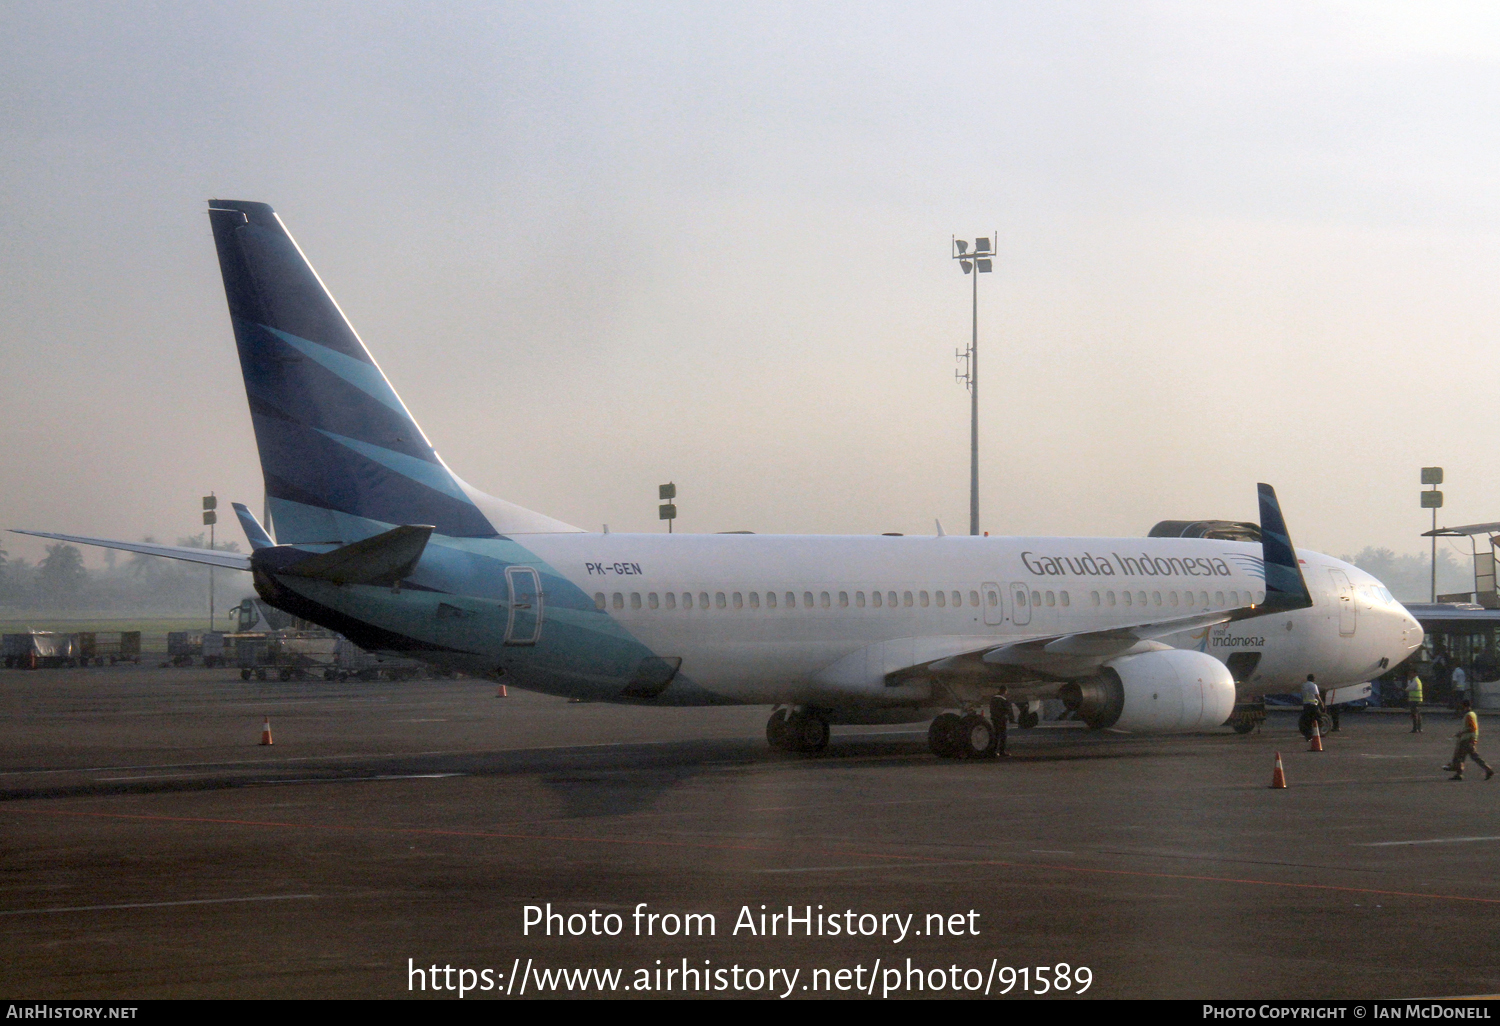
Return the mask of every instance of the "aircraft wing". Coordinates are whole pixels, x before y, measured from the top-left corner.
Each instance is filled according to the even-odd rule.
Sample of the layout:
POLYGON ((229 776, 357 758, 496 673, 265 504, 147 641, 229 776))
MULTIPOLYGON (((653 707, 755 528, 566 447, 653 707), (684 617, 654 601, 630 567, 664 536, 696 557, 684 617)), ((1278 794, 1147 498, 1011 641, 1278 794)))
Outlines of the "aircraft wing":
POLYGON ((1262 607, 1249 606, 1232 609, 1208 611, 1100 630, 1039 636, 951 656, 928 663, 922 669, 937 676, 974 677, 1003 675, 1006 667, 1063 678, 1089 675, 1109 659, 1145 649, 1160 638, 1262 614, 1262 607))
POLYGON ((129 542, 45 532, 11 529, 14 533, 74 543, 108 548, 176 559, 213 566, 246 571, 250 570, 250 557, 245 554, 223 551, 164 545, 142 542, 129 542))
POLYGON ((1270 485, 1262 483, 1258 487, 1266 593, 1264 603, 1223 610, 1201 612, 1090 631, 1020 639, 1002 645, 941 658, 911 669, 939 676, 971 680, 1005 675, 1005 668, 1063 678, 1087 676, 1109 659, 1148 649, 1162 637, 1211 627, 1218 624, 1309 607, 1313 604, 1274 490, 1270 485))

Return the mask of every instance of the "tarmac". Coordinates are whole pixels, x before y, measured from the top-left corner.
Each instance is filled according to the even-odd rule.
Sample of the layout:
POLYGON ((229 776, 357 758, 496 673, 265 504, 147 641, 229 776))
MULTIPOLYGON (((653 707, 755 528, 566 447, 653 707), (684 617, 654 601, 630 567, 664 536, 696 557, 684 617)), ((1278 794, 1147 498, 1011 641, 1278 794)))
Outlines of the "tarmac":
MULTIPOLYGON (((11 998, 411 997, 474 1001, 540 996, 953 996, 1028 997, 1066 977, 1066 996, 1106 997, 1235 998, 1423 998, 1500 991, 1500 781, 1445 779, 1455 717, 1433 711, 1417 736, 1403 716, 1348 712, 1323 753, 1309 753, 1290 713, 1272 715, 1262 731, 1147 738, 1060 724, 1011 733, 1011 759, 942 761, 927 753, 924 727, 837 727, 827 752, 812 757, 770 752, 762 736, 768 708, 659 709, 571 703, 466 679, 391 683, 241 682, 234 670, 115 668, 0 673, 0 989, 11 998), (1269 789, 1275 752, 1282 752, 1289 788, 1269 789), (572 970, 621 970, 619 977, 557 975, 572 970), (257 743, 269 715, 275 744, 257 743)), ((1500 758, 1486 719, 1480 749, 1500 758)))

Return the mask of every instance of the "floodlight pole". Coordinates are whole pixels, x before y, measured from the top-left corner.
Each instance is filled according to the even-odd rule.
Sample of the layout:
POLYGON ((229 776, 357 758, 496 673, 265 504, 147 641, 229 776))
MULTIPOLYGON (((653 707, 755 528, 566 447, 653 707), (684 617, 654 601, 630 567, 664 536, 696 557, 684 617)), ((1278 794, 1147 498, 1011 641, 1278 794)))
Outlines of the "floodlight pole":
POLYGON ((971 353, 969 367, 969 382, 971 397, 970 521, 970 534, 975 537, 980 533, 979 518, 978 476, 979 472, 978 449, 977 320, 977 289, 978 273, 973 273, 972 280, 971 353))
MULTIPOLYGON (((972 274, 971 311, 971 344, 967 351, 955 354, 966 361, 966 368, 963 374, 956 373, 957 379, 965 384, 971 394, 970 511, 970 535, 980 535, 978 482, 979 468, 978 446, 977 325, 977 281, 980 273, 989 273, 994 252, 990 239, 981 237, 975 240, 973 254, 968 253, 968 242, 954 239, 952 258, 959 261, 964 274, 972 274)), ((999 236, 997 231, 993 241, 997 245, 999 236)))

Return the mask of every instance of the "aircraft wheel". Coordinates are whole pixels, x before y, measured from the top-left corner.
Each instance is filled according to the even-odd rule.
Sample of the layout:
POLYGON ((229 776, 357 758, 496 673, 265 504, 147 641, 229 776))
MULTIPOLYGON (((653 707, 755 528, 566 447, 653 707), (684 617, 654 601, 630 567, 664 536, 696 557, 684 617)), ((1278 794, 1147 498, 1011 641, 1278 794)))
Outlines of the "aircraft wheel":
POLYGON ((278 677, 281 681, 286 682, 292 680, 293 672, 291 668, 284 668, 280 670, 278 677))
POLYGON ((971 713, 962 717, 950 735, 956 756, 963 758, 992 758, 996 754, 998 737, 996 730, 989 720, 978 714, 971 713))
POLYGON ((956 714, 948 712, 939 715, 930 724, 928 737, 930 750, 936 755, 943 758, 952 758, 958 754, 957 750, 956 735, 962 719, 956 714))
POLYGON ((247 681, 251 679, 252 671, 250 668, 242 668, 240 674, 242 680, 247 681))
POLYGON ((822 717, 806 712, 800 712, 788 717, 788 731, 794 750, 809 754, 823 751, 827 746, 830 736, 830 726, 822 717))
POLYGON ((788 711, 783 708, 778 708, 772 713, 767 722, 766 731, 767 739, 771 748, 784 751, 791 750, 788 721, 788 711))
POLYGON ((1041 719, 1039 713, 1027 710, 1021 712, 1017 719, 1018 726, 1022 729, 1030 729, 1036 727, 1041 719))
POLYGON ((1242 735, 1250 733, 1255 728, 1255 723, 1247 717, 1232 719, 1231 725, 1235 733, 1242 735))

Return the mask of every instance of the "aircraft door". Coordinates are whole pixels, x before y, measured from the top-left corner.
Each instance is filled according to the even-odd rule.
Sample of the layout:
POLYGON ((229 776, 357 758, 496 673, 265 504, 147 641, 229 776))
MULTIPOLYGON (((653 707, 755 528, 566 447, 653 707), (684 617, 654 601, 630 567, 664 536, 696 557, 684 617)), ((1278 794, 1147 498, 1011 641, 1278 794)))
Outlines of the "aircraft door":
POLYGON ((506 568, 506 577, 510 595, 510 607, 505 638, 505 645, 531 645, 538 641, 543 619, 543 599, 539 574, 534 568, 519 566, 511 566, 506 568))
MULTIPOLYGON (((1012 583, 1010 587, 1012 610, 1012 621, 1017 625, 1024 625, 1030 623, 1031 613, 1028 586, 1023 583, 1012 583)), ((986 585, 987 589, 994 585, 986 585)), ((987 609, 987 622, 989 622, 987 609)))
POLYGON ((989 625, 1000 625, 1004 619, 1004 605, 1000 586, 993 582, 987 582, 982 585, 980 594, 984 615, 984 622, 989 625))
POLYGON ((1339 630, 1341 636, 1352 636, 1356 633, 1357 623, 1357 610, 1354 590, 1346 574, 1341 570, 1330 569, 1329 573, 1335 586, 1339 608, 1339 630))

